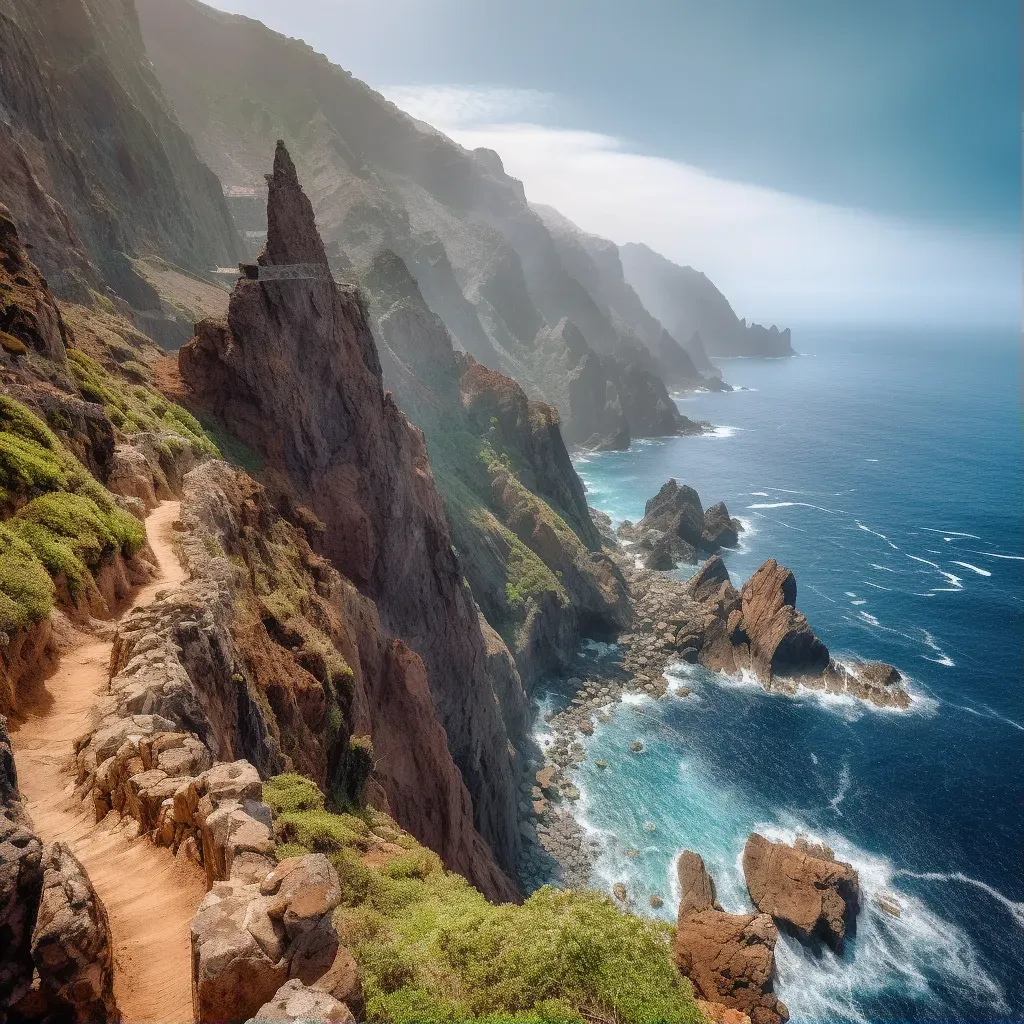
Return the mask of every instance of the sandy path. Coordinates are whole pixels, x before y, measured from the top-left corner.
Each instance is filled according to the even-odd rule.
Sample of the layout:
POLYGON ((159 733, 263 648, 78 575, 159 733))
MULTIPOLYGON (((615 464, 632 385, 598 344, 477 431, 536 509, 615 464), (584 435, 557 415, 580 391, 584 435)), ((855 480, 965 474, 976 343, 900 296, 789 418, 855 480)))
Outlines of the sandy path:
MULTIPOLYGON (((12 735, 20 788, 37 831, 45 843, 60 839, 69 844, 84 865, 108 912, 115 955, 115 995, 125 1024, 184 1024, 193 1020, 189 923, 205 892, 205 878, 201 870, 143 839, 131 839, 128 833, 105 822, 96 825, 72 798, 73 780, 69 772, 73 741, 89 728, 89 712, 107 684, 112 643, 81 634, 80 642, 63 656, 57 671, 44 685, 50 699, 41 701, 39 714, 30 714, 12 735)), ((179 514, 180 502, 163 502, 146 520, 147 535, 159 568, 158 576, 136 594, 131 607, 147 605, 159 591, 179 586, 185 575, 171 547, 171 525, 179 514)))

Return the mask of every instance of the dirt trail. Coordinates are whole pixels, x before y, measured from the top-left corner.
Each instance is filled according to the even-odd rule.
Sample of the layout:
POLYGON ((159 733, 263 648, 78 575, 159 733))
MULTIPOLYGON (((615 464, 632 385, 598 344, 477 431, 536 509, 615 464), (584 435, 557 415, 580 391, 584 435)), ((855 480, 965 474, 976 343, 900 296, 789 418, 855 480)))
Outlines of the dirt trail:
MULTIPOLYGON (((73 741, 90 727, 90 711, 107 684, 112 642, 81 634, 79 642, 63 655, 57 672, 44 684, 50 699, 40 702, 38 715, 29 710, 27 719, 12 732, 20 788, 37 831, 45 843, 63 839, 81 860, 108 913, 115 959, 115 995, 125 1024, 185 1024, 192 1019, 189 923, 205 892, 205 878, 201 870, 121 828, 95 823, 72 798, 73 780, 69 772, 73 741)), ((171 546, 171 525, 179 514, 180 502, 164 502, 148 516, 145 529, 160 572, 135 595, 131 608, 149 605, 159 591, 179 586, 185 574, 171 546)))

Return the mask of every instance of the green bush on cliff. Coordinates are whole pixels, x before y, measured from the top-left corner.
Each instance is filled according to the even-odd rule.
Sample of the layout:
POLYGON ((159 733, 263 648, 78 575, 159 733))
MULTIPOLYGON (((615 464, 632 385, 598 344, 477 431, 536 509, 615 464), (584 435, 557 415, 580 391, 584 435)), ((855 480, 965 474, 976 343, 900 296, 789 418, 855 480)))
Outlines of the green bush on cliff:
POLYGON ((344 899, 334 918, 342 941, 352 949, 360 966, 369 1021, 393 1024, 583 1024, 601 1020, 618 1024, 686 1024, 703 1020, 694 1003, 691 987, 677 972, 669 950, 671 927, 620 912, 609 897, 593 892, 541 889, 522 905, 492 905, 461 876, 444 870, 438 857, 399 829, 387 815, 370 810, 340 816, 328 813, 314 784, 294 774, 268 780, 263 794, 274 810, 279 858, 317 850, 328 854, 340 874, 344 899))
POLYGON ((68 349, 69 368, 84 398, 88 401, 103 405, 107 416, 118 429, 129 435, 141 432, 170 432, 189 442, 196 452, 220 458, 220 452, 196 418, 186 410, 169 401, 153 388, 144 383, 144 367, 136 363, 134 373, 128 363, 122 364, 122 370, 128 367, 129 380, 111 374, 99 362, 77 349, 68 349))
POLYGON ((72 598, 88 587, 103 555, 116 550, 130 556, 146 541, 143 524, 117 505, 112 497, 61 443, 48 426, 25 406, 6 396, 0 396, 0 503, 12 514, 6 521, 0 551, 0 627, 5 633, 40 621, 50 612, 55 592, 51 577, 64 576, 72 598))
POLYGON ((45 618, 50 612, 54 596, 54 587, 50 576, 29 545, 14 531, 5 524, 0 524, 0 632, 9 634, 18 629, 25 628, 45 618))

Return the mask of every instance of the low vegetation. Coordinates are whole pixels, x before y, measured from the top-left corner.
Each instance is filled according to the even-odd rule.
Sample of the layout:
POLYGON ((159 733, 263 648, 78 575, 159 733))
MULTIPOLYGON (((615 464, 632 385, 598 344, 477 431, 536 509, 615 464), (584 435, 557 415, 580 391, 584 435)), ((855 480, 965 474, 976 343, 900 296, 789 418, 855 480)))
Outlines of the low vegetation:
POLYGON ((93 575, 105 555, 115 551, 132 556, 145 543, 144 525, 117 505, 112 495, 101 486, 62 444, 46 424, 21 403, 0 394, 0 507, 7 518, 0 526, 0 632, 9 633, 42 620, 50 612, 56 592, 52 578, 63 577, 72 599, 92 585, 93 575))
MULTIPOLYGON (((191 444, 197 453, 220 457, 218 449, 192 414, 169 400, 145 383, 133 383, 108 371, 92 357, 76 349, 70 349, 68 353, 69 369, 85 400, 103 405, 107 416, 118 430, 127 435, 146 431, 176 435, 191 444)), ((143 380, 144 368, 130 359, 120 369, 136 381, 143 380), (132 367, 139 367, 133 374, 132 367)))
POLYGON ((273 807, 279 859, 314 851, 326 854, 338 870, 344 897, 334 919, 344 942, 353 950, 362 972, 369 1021, 397 1024, 594 1024, 679 1024, 701 1021, 689 983, 679 975, 669 954, 670 927, 620 912, 609 898, 594 892, 541 889, 521 905, 492 905, 460 876, 444 870, 437 856, 400 829, 386 814, 363 808, 336 815, 326 811, 323 796, 312 781, 291 773, 271 779, 264 785, 264 799, 273 807))

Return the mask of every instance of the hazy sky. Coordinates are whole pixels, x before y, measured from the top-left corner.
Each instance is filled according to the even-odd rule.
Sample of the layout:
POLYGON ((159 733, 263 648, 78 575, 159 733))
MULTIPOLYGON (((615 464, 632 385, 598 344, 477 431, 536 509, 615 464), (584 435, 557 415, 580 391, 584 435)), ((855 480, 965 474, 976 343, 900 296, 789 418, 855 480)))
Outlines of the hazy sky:
POLYGON ((620 241, 639 240, 706 271, 726 290, 740 314, 758 319, 875 318, 1018 320, 1021 158, 1020 18, 1017 0, 595 0, 288 0, 216 0, 215 6, 258 18, 279 31, 303 39, 409 110, 467 144, 497 148, 510 172, 524 180, 529 198, 556 206, 583 227, 620 241))

